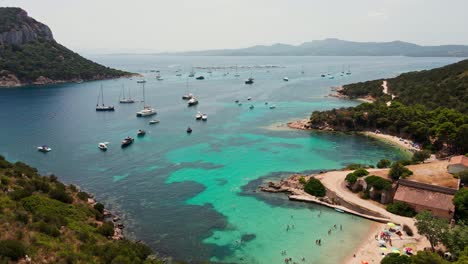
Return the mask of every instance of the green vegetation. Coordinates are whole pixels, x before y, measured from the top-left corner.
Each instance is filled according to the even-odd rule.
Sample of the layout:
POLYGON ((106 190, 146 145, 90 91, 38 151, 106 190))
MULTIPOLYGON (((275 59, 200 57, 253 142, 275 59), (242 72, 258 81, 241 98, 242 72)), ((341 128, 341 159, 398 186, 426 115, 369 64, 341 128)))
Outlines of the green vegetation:
POLYGON ((324 197, 326 194, 326 190, 324 186, 319 180, 312 177, 307 181, 307 182, 304 187, 305 192, 317 197, 324 197))
POLYGON ((430 158, 431 154, 431 152, 427 150, 420 150, 422 151, 418 151, 414 152, 412 159, 413 162, 416 163, 424 162, 426 159, 430 158))
POLYGON ((437 245, 442 242, 444 235, 448 229, 448 223, 446 220, 433 217, 431 213, 427 211, 423 211, 425 212, 419 213, 416 217, 416 222, 415 224, 418 230, 419 234, 424 235, 428 240, 433 250, 434 250, 437 245))
POLYGON ((399 162, 395 162, 394 165, 393 163, 389 172, 389 176, 394 180, 397 180, 401 178, 405 178, 413 174, 414 173, 403 165, 403 164, 399 162))
POLYGON ((345 179, 348 183, 354 184, 357 180, 357 179, 361 177, 366 176, 370 173, 369 172, 363 168, 360 168, 349 174, 348 173, 345 179))
POLYGON ((387 159, 381 159, 377 164, 377 168, 387 168, 391 165, 391 161, 387 159))
MULTIPOLYGON (((415 105, 419 104, 424 105, 430 110, 434 110, 440 107, 453 109, 467 115, 468 111, 468 60, 464 60, 457 63, 451 64, 443 67, 430 70, 410 72, 402 74, 395 78, 389 79, 387 84, 390 93, 396 95, 396 101, 406 105, 415 105)), ((383 97, 382 86, 383 79, 347 85, 344 86, 344 94, 353 97, 357 97, 369 95, 379 98, 383 97)), ((386 97, 381 99, 387 101, 386 97)))
POLYGON ((380 263, 383 264, 411 264, 411 259, 410 257, 405 255, 401 255, 398 253, 391 253, 389 254, 388 254, 382 259, 380 263))
POLYGON ((317 111, 313 112, 310 119, 312 127, 317 128, 327 126, 339 131, 354 131, 379 130, 385 133, 408 138, 420 144, 426 149, 434 151, 444 151, 450 153, 468 153, 468 147, 468 97, 468 59, 464 61, 428 71, 405 73, 393 79, 388 80, 391 92, 397 95, 390 106, 387 106, 388 96, 375 92, 382 89, 382 80, 348 85, 344 85, 344 93, 352 97, 357 97, 369 94, 377 97, 377 101, 371 104, 365 103, 355 107, 335 109, 321 112, 317 111))
POLYGON ((299 183, 302 183, 300 184, 305 185, 307 182, 304 177, 301 176, 299 179, 299 183))
POLYGON ((468 188, 462 188, 456 192, 453 200, 455 207, 456 215, 458 219, 468 219, 468 188))
POLYGON ((453 176, 457 178, 460 179, 461 183, 465 184, 466 186, 468 183, 468 171, 465 171, 458 173, 453 176))
POLYGON ((68 80, 77 79, 90 80, 102 78, 109 78, 122 76, 130 73, 109 68, 93 62, 84 58, 54 41, 42 40, 38 40, 19 46, 7 45, 2 49, 0 49, 0 68, 16 75, 23 83, 33 83, 38 77, 43 76, 53 80, 68 80))
POLYGON ((87 59, 59 44, 54 40, 48 27, 27 16, 25 11, 19 8, 0 8, 0 34, 5 32, 12 31, 27 30, 21 34, 29 36, 26 42, 5 42, 0 45, 0 78, 4 75, 13 74, 20 80, 22 84, 31 84, 37 80, 40 76, 56 81, 89 80, 119 77, 130 74, 130 73, 109 68, 93 62, 87 59))
POLYGON ((361 168, 365 169, 369 168, 373 168, 375 166, 371 165, 362 164, 356 163, 352 163, 354 164, 350 164, 345 167, 344 170, 356 170, 361 168))
POLYGON ((95 208, 82 199, 90 196, 84 192, 80 192, 75 186, 67 186, 59 182, 56 176, 42 176, 33 168, 19 161, 13 165, 0 156, 0 263, 8 263, 8 261, 15 261, 27 255, 31 257, 33 263, 42 263, 46 259, 48 263, 142 263, 149 264, 162 262, 148 258, 152 252, 146 245, 125 240, 121 241, 108 240, 108 236, 113 236, 113 223, 100 221, 104 207, 98 204, 95 208))
POLYGON ((416 214, 416 212, 407 204, 403 202, 397 201, 387 205, 386 210, 394 214, 395 214, 408 217, 414 217, 416 214))
POLYGON ((388 190, 392 185, 392 182, 390 181, 377 176, 372 175, 367 177, 366 176, 365 180, 368 186, 368 190, 371 188, 369 187, 374 187, 375 189, 380 191, 384 190, 388 190))

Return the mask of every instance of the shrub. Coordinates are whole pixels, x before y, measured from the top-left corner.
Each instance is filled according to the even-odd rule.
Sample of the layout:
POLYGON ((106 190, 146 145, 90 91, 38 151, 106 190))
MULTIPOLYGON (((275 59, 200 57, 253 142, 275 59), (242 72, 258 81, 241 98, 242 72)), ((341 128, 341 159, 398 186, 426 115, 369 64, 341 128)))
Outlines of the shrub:
POLYGON ((72 192, 77 192, 78 190, 78 189, 75 185, 71 184, 70 183, 69 187, 72 192))
POLYGON ((28 197, 32 195, 32 191, 28 189, 26 189, 20 188, 22 189, 17 189, 9 193, 9 195, 12 200, 18 201, 24 198, 28 197))
POLYGON ((106 237, 113 236, 114 232, 114 225, 112 223, 108 222, 104 222, 99 228, 98 226, 97 232, 102 235, 106 237))
POLYGON ((417 163, 422 162, 423 162, 431 156, 431 152, 427 150, 420 150, 422 151, 417 151, 413 154, 412 161, 417 163))
POLYGON ((346 181, 351 184, 353 184, 357 181, 358 177, 353 173, 348 173, 345 179, 345 181, 346 181))
POLYGON ((34 187, 34 189, 40 191, 44 193, 48 193, 50 189, 50 187, 49 183, 43 180, 34 179, 32 182, 32 184, 34 187))
POLYGON ((389 176, 394 180, 398 180, 400 178, 405 178, 413 174, 413 172, 407 168, 401 163, 399 162, 395 162, 394 165, 393 163, 389 172, 389 176))
POLYGON ((73 198, 63 189, 59 187, 52 189, 49 193, 49 197, 56 200, 69 204, 73 202, 73 198))
POLYGON ((89 199, 89 194, 85 192, 81 192, 83 191, 79 192, 78 193, 77 195, 78 199, 79 199, 83 201, 87 201, 88 197, 89 199))
POLYGON ((20 258, 26 255, 26 250, 24 246, 20 241, 14 240, 0 240, 0 256, 8 258, 12 260, 12 261, 16 261, 20 258))
POLYGON ((412 237, 414 234, 412 230, 408 225, 404 224, 403 226, 403 230, 408 236, 412 237))
POLYGON ((356 170, 362 168, 366 168, 370 167, 365 164, 361 164, 355 163, 354 164, 350 164, 345 167, 345 170, 356 170))
POLYGON ((411 259, 409 256, 405 255, 401 255, 398 253, 389 253, 382 259, 380 263, 383 264, 411 264, 411 259))
POLYGON ((34 176, 38 176, 38 172, 36 168, 31 167, 26 164, 22 162, 16 162, 13 167, 16 175, 19 176, 20 176, 23 174, 30 178, 31 178, 34 176))
POLYGON ((382 159, 377 163, 377 167, 380 168, 387 168, 391 165, 391 161, 387 159, 382 159))
POLYGON ((22 212, 20 211, 16 213, 15 218, 18 222, 25 224, 28 224, 29 220, 29 216, 26 212, 22 212))
POLYGON ((300 182, 298 183, 302 183, 300 184, 305 185, 307 182, 304 177, 301 176, 298 181, 300 182))
POLYGON ((417 214, 416 213, 413 208, 412 208, 406 203, 398 201, 393 202, 395 203, 389 204, 387 205, 386 210, 392 213, 403 216, 409 217, 413 217, 417 214))
POLYGON ((355 176, 360 177, 366 176, 370 173, 365 169, 363 168, 360 168, 356 170, 355 169, 354 174, 355 176))
POLYGON ((464 188, 460 189, 456 192, 454 197, 453 202, 455 206, 456 216, 460 219, 468 219, 468 188, 464 188))
POLYGON ((60 236, 60 232, 56 226, 52 224, 48 224, 44 222, 41 221, 35 225, 37 230, 40 232, 53 237, 58 237, 60 236))
POLYGON ((0 168, 4 169, 9 168, 13 167, 12 166, 9 162, 5 160, 3 156, 0 156, 0 168))
POLYGON ((377 176, 371 175, 373 176, 368 176, 365 180, 368 186, 368 189, 370 189, 370 187, 374 187, 377 190, 387 190, 391 187, 392 183, 390 181, 377 176))
POLYGON ((320 197, 324 197, 326 194, 326 190, 323 184, 318 180, 312 177, 311 177, 306 184, 304 188, 305 191, 310 194, 314 196, 320 197))
POLYGON ((94 210, 95 209, 100 213, 102 214, 104 211, 104 205, 100 203, 96 203, 94 206, 94 210))
POLYGON ((455 177, 460 179, 460 180, 463 184, 468 185, 468 171, 464 171, 459 173, 458 173, 454 175, 455 177))

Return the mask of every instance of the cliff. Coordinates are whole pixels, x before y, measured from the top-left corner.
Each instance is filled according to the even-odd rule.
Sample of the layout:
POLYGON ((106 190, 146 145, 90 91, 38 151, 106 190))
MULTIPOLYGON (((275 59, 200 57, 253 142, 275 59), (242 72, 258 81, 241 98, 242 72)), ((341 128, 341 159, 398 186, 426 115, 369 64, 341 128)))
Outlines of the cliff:
POLYGON ((52 32, 48 26, 28 16, 27 12, 19 8, 0 8, 0 87, 12 87, 17 86, 51 84, 115 78, 131 75, 131 73, 114 69, 98 64, 87 59, 61 45, 54 40, 52 32))

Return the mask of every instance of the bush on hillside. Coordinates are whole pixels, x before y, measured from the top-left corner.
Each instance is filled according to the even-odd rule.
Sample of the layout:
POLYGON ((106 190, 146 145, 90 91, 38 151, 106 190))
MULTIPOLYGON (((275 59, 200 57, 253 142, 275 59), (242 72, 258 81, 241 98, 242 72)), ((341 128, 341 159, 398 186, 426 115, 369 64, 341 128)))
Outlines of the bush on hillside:
POLYGON ((114 232, 114 225, 110 222, 104 222, 99 228, 98 226, 97 232, 106 237, 108 237, 113 236, 114 232))
POLYGON ((0 240, 0 256, 8 258, 12 260, 12 261, 16 261, 20 259, 22 257, 26 255, 26 249, 23 244, 19 241, 15 240, 0 240))
POLYGON ((77 198, 83 201, 88 201, 86 200, 90 197, 88 193, 82 191, 77 193, 77 198))
POLYGON ((431 156, 431 152, 427 150, 420 150, 422 151, 417 151, 413 154, 412 161, 416 163, 423 162, 431 156))
POLYGON ((353 184, 357 181, 358 177, 353 173, 349 173, 345 178, 345 182, 346 181, 351 184, 353 184))
POLYGON ((369 175, 369 173, 366 169, 362 168, 360 168, 358 169, 353 172, 357 177, 361 177, 369 175))
POLYGON ((305 192, 306 192, 314 196, 320 197, 324 197, 326 194, 326 190, 324 186, 319 180, 312 177, 308 180, 308 181, 304 187, 305 192))
POLYGON ((68 203, 69 204, 73 202, 73 198, 67 193, 65 189, 61 188, 53 188, 49 193, 49 197, 56 200, 60 201, 64 203, 68 203))
POLYGON ((413 217, 417 214, 416 213, 413 208, 412 208, 406 203, 398 201, 396 201, 392 203, 387 205, 386 210, 394 214, 395 214, 408 217, 413 217))

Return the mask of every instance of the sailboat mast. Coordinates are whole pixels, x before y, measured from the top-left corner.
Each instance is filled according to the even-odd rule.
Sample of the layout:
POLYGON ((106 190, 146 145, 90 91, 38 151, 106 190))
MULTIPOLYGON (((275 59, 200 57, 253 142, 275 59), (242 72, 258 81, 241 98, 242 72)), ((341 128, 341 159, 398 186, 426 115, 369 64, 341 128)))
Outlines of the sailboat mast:
POLYGON ((144 82, 142 88, 143 86, 143 99, 144 107, 146 107, 145 92, 145 85, 144 82))
POLYGON ((101 83, 101 92, 102 96, 101 97, 103 107, 104 105, 104 98, 103 100, 104 96, 103 91, 103 86, 101 83))

